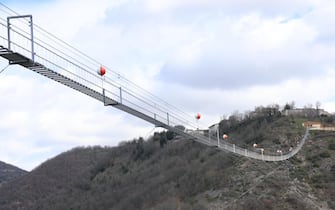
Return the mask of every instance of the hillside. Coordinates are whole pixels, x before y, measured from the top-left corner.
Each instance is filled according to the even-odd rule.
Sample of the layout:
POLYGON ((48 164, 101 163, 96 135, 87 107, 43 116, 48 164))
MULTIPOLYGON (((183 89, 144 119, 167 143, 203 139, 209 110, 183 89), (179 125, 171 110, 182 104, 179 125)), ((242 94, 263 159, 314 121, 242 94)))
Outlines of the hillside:
MULTIPOLYGON (((283 162, 267 162, 249 159, 202 145, 191 140, 185 140, 178 136, 171 137, 171 133, 157 133, 147 141, 140 139, 122 143, 119 147, 86 147, 73 149, 47 161, 28 174, 4 185, 0 189, 0 209, 103 209, 128 210, 141 209, 151 210, 162 209, 166 210, 185 209, 189 210, 222 209, 335 209, 335 174, 335 132, 313 131, 303 148, 295 157, 283 162)), ((220 124, 220 129, 229 133, 230 137, 229 141, 233 141, 242 146, 252 147, 252 143, 256 142, 266 148, 270 147, 288 149, 303 133, 301 122, 307 119, 270 114, 249 118, 224 120, 220 124)))
POLYGON ((27 172, 19 168, 14 166, 0 161, 0 186, 7 182, 15 179, 27 173, 27 172))

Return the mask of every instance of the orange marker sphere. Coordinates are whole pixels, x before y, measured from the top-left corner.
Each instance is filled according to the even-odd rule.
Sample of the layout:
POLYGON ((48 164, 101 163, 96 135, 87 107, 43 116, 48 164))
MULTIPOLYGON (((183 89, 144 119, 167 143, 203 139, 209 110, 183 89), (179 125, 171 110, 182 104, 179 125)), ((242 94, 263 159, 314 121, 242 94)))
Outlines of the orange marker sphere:
POLYGON ((195 116, 195 117, 198 121, 201 117, 200 113, 199 113, 195 116))
POLYGON ((101 66, 98 71, 97 73, 101 76, 104 76, 106 73, 106 69, 102 66, 101 66))
POLYGON ((223 139, 226 139, 224 140, 228 139, 228 135, 227 134, 223 134, 223 139))

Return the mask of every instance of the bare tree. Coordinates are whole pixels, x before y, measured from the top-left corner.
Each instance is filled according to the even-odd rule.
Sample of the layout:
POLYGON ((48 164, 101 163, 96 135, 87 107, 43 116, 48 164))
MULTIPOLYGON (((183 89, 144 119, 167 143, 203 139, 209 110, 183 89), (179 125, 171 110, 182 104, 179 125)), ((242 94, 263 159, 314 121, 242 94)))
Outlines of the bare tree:
POLYGON ((291 109, 294 109, 295 107, 295 101, 291 101, 289 105, 290 105, 291 109))
POLYGON ((320 101, 316 101, 315 106, 316 106, 317 116, 321 115, 320 114, 319 110, 321 106, 321 102, 320 101))

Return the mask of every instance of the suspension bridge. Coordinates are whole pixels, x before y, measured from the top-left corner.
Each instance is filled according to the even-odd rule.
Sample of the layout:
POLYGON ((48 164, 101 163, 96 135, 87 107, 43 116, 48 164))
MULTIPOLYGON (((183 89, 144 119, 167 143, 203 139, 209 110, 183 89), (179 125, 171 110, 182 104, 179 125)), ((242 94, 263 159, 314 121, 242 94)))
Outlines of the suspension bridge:
POLYGON ((263 150, 255 151, 239 147, 220 138, 219 129, 216 130, 216 135, 205 135, 198 130, 198 124, 194 121, 194 117, 186 113, 149 92, 122 76, 118 73, 104 66, 107 70, 108 74, 102 77, 96 73, 97 68, 104 65, 99 62, 66 43, 37 25, 33 23, 33 19, 32 15, 20 15, 4 5, 0 4, 1 11, 0 20, 0 56, 4 59, 8 60, 9 65, 18 65, 35 72, 57 82, 89 96, 101 102, 106 106, 110 106, 142 119, 158 127, 161 127, 174 132, 188 139, 191 139, 208 146, 214 146, 218 149, 231 152, 245 157, 268 161, 280 161, 288 159, 296 154, 302 148, 309 134, 309 128, 307 128, 305 133, 299 143, 290 151, 286 153, 268 154, 263 150))

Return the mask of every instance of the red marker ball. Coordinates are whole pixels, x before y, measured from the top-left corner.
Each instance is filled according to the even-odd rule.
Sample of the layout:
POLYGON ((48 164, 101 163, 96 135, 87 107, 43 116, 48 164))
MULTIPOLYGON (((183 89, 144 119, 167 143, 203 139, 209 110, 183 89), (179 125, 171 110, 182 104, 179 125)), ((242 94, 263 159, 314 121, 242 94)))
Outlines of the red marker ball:
POLYGON ((106 69, 102 66, 101 66, 98 71, 97 73, 101 76, 104 76, 106 72, 106 69))

